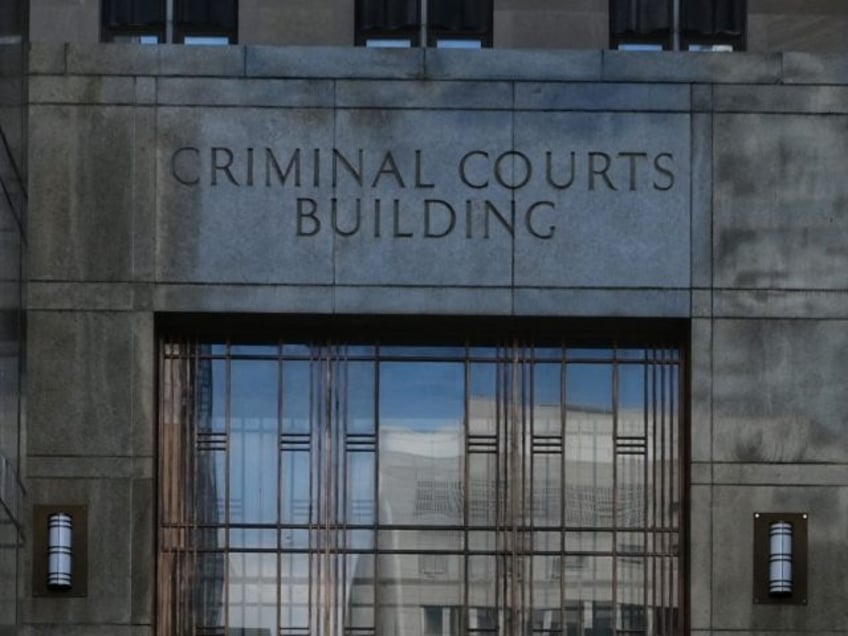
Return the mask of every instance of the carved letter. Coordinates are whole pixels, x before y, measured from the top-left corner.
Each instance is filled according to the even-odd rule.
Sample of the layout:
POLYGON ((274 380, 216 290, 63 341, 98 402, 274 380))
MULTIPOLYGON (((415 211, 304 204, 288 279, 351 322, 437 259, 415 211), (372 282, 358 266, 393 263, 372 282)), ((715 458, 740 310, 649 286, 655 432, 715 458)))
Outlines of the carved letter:
POLYGON ((405 188, 405 185, 401 176, 400 172, 391 152, 387 151, 379 169, 372 183, 372 188, 376 187, 380 179, 384 175, 393 175, 401 188, 405 188))
POLYGON ((533 224, 533 215, 537 209, 544 206, 554 210, 555 206, 554 202, 548 201, 538 201, 530 206, 527 211, 525 217, 526 226, 530 234, 540 239, 551 239, 554 235, 556 227, 553 224, 549 225, 547 233, 541 233, 537 231, 533 224))
POLYGON ((471 157, 477 155, 483 156, 484 158, 488 158, 489 156, 488 152, 482 151, 470 151, 461 158, 459 165, 459 175, 461 180, 466 186, 477 189, 482 189, 488 187, 489 181, 487 180, 480 184, 473 183, 468 180, 466 170, 466 161, 471 157))
POLYGON ((251 147, 247 149, 247 171, 246 186, 254 186, 254 148, 251 147))
POLYGON ((656 171, 666 176, 668 180, 667 185, 660 185, 655 180, 653 186, 656 190, 665 191, 670 190, 674 185, 675 180, 670 164, 667 168, 660 165, 660 159, 665 157, 672 161, 674 156, 670 153, 659 153, 654 160, 654 166, 656 171))
POLYGON ((223 170, 230 182, 234 185, 238 187, 238 183, 232 174, 230 168, 233 162, 233 153, 229 148, 223 147, 212 147, 212 163, 211 186, 217 186, 217 172, 223 170), (226 161, 223 165, 219 164, 218 157, 219 154, 224 154, 226 157, 226 161))
POLYGON ((607 174, 610 167, 610 156, 602 152, 589 152, 589 189, 590 191, 595 189, 595 175, 600 175, 611 190, 616 190, 615 186, 612 183, 607 174), (599 157, 603 158, 603 167, 598 170, 595 166, 595 159, 599 157))
POLYGON ((266 148, 266 161, 265 165, 266 187, 270 187, 271 183, 271 172, 270 168, 273 166, 280 184, 284 186, 293 168, 294 170, 295 187, 300 187, 301 183, 301 171, 300 148, 295 149, 284 172, 281 169, 279 164, 270 148, 266 148))
POLYGON ((427 199, 425 202, 425 227, 424 238, 440 238, 449 235, 454 229, 456 221, 456 217, 455 212, 451 205, 445 201, 436 199, 427 199), (449 220, 445 229, 440 232, 433 232, 431 229, 431 205, 438 205, 443 207, 447 212, 449 216, 449 220))
POLYGON ((195 166, 197 166, 199 158, 199 148, 189 146, 179 148, 173 153, 171 161, 171 168, 173 177, 181 184, 186 185, 197 185, 199 182, 199 169, 195 167, 194 174, 194 178, 182 178, 178 172, 177 167, 179 156, 183 153, 192 153, 195 158, 195 166))
POLYGON ((353 177, 360 188, 363 184, 362 176, 363 174, 363 151, 360 147, 358 151, 358 164, 356 169, 339 150, 334 148, 332 154, 332 183, 333 187, 337 187, 338 168, 338 164, 341 163, 353 177))
MULTIPOLYGON (((519 189, 526 185, 532 177, 532 165, 528 157, 519 151, 508 151, 503 153, 496 159, 495 166, 495 177, 499 184, 506 188, 514 190, 519 189), (524 163, 524 174, 523 179, 513 179, 512 183, 507 183, 503 176, 501 167, 504 160, 512 157, 520 159, 520 163, 524 163)), ((512 164, 517 168, 517 162, 512 164)))
POLYGON ((415 188, 431 188, 435 187, 435 183, 425 183, 422 178, 422 150, 415 150, 415 188))
POLYGON ((297 198, 297 236, 314 236, 320 231, 321 227, 320 221, 317 217, 317 202, 311 198, 297 198), (311 231, 307 231, 304 227, 304 220, 308 219, 312 224, 311 231), (304 208, 307 203, 310 207, 309 211, 305 211, 304 208))
POLYGON ((642 158, 647 159, 647 153, 641 152, 620 152, 617 156, 627 158, 629 161, 629 187, 630 191, 636 191, 637 189, 636 167, 638 158, 642 158))
POLYGON ((553 177, 553 169, 552 152, 548 151, 546 154, 546 180, 554 188, 562 190, 567 189, 572 185, 575 179, 575 172, 576 154, 574 151, 570 152, 570 176, 566 182, 560 183, 556 182, 553 177))
POLYGON ((342 236, 348 237, 355 235, 359 230, 361 222, 361 199, 355 199, 356 203, 356 220, 352 229, 346 231, 341 229, 338 224, 338 199, 334 197, 331 200, 331 221, 334 232, 342 236))
POLYGON ((400 201, 397 199, 393 199, 393 236, 397 238, 408 238, 413 237, 413 232, 402 232, 400 228, 400 201))
POLYGON ((508 221, 494 205, 491 201, 487 200, 484 203, 484 238, 489 239, 489 219, 491 214, 494 214, 495 218, 501 223, 511 236, 514 236, 515 205, 515 201, 511 201, 510 219, 508 221))

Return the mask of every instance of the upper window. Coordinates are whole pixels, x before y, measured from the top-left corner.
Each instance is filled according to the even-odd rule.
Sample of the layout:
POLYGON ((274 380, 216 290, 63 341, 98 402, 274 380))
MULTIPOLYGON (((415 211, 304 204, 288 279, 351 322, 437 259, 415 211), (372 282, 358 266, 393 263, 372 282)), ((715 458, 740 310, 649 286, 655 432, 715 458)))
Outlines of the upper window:
POLYGON ((232 0, 102 0, 102 40, 110 42, 133 42, 145 44, 168 42, 191 44, 231 44, 237 42, 238 1, 232 0))
POLYGON ((610 28, 611 48, 627 50, 657 50, 726 51, 743 50, 745 46, 746 14, 746 0, 610 0, 610 28))
POLYGON ((356 7, 356 44, 374 47, 407 47, 424 45, 442 48, 479 48, 492 46, 493 0, 358 0, 356 7))

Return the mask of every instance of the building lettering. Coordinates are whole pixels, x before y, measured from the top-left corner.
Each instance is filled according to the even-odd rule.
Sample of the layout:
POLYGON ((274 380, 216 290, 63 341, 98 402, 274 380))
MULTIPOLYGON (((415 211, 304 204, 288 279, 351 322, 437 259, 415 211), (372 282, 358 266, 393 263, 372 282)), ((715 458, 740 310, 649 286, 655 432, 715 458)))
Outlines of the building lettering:
POLYGON ((518 231, 540 240, 553 239, 561 216, 556 200, 571 191, 622 196, 639 191, 661 193, 675 188, 675 158, 671 152, 652 153, 630 149, 612 150, 560 150, 551 148, 538 151, 469 149, 454 160, 429 156, 423 150, 312 148, 235 147, 214 145, 206 147, 182 146, 172 152, 169 172, 180 188, 281 189, 281 203, 298 237, 313 237, 325 231, 344 238, 368 235, 375 237, 438 239, 458 235, 468 238, 488 239, 502 232, 514 237, 518 231), (450 186, 451 193, 467 188, 466 198, 450 199, 438 195, 440 186, 450 186), (338 196, 338 189, 350 189, 350 197, 338 196), (517 194, 532 191, 533 195, 521 197, 517 194), (404 193, 421 192, 415 197, 404 193))

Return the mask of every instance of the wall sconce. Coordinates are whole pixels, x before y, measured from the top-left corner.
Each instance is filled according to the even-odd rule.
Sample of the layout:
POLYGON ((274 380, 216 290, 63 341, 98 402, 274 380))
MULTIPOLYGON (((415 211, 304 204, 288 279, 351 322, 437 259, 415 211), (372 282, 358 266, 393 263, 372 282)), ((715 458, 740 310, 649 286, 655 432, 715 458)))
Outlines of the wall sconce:
POLYGON ((48 515, 48 561, 47 584, 50 589, 65 590, 72 588, 72 548, 73 516, 64 512, 56 512, 48 515))
POLYGON ((33 564, 33 596, 46 596, 79 597, 87 595, 87 508, 83 506, 48 506, 40 505, 34 507, 33 522, 32 560, 33 564))
POLYGON ((754 513, 754 604, 807 604, 807 513, 754 513))

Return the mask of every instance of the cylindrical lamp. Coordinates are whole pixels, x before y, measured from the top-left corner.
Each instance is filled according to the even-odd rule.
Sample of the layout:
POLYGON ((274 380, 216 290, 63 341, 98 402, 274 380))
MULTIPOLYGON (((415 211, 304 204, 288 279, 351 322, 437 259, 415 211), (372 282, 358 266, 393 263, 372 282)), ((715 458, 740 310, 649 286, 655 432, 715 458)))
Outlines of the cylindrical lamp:
POLYGON ((72 584, 72 516, 66 513, 51 513, 48 517, 48 587, 53 589, 62 590, 70 589, 72 584))
POLYGON ((784 521, 777 521, 769 524, 769 595, 788 595, 792 593, 792 539, 793 529, 791 523, 784 521))

